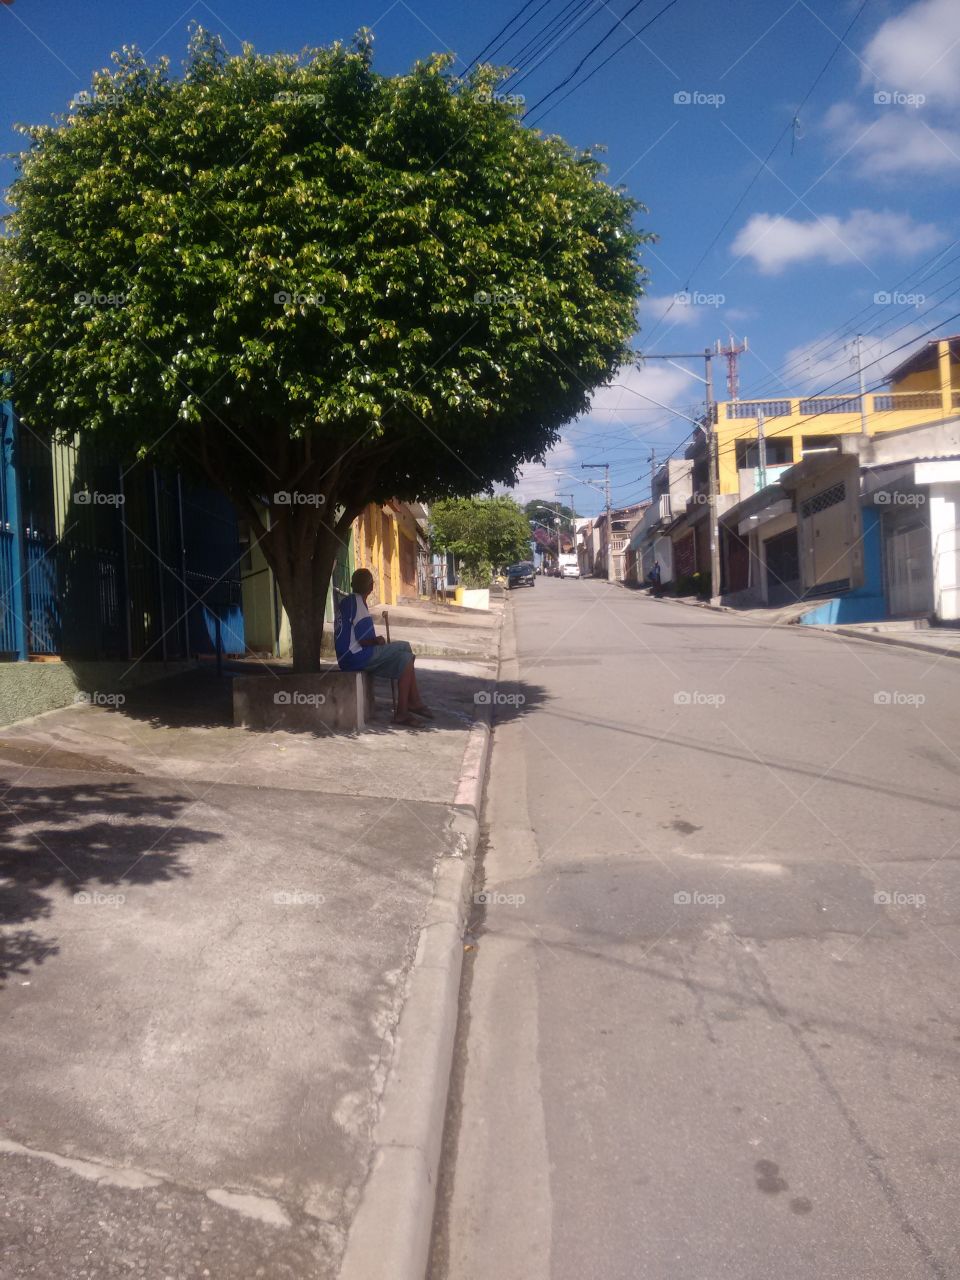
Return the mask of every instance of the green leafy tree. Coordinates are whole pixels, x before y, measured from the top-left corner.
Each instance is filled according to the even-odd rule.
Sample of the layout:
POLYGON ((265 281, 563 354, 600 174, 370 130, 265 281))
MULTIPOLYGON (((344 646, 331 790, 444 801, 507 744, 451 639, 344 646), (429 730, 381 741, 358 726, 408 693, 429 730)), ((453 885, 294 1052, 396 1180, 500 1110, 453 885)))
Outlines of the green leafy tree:
POLYGON ((482 586, 489 585, 492 568, 529 558, 531 537, 528 519, 520 507, 511 497, 499 496, 439 500, 431 509, 430 518, 431 543, 437 550, 452 553, 465 569, 469 580, 482 586))
POLYGON ((86 438, 117 454, 192 468, 227 493, 251 524, 277 580, 291 623, 295 668, 308 671, 318 663, 324 604, 332 569, 354 518, 371 501, 452 496, 514 483, 521 464, 540 459, 624 359, 644 275, 638 256, 647 236, 632 225, 638 205, 605 182, 595 157, 521 126, 515 105, 493 93, 500 73, 483 67, 463 81, 449 73, 450 58, 436 56, 393 78, 373 71, 370 37, 296 55, 227 55, 217 38, 195 31, 182 77, 128 49, 95 78, 87 99, 51 126, 31 127, 10 197, 13 211, 0 252, 0 359, 14 371, 17 405, 33 429, 86 438))

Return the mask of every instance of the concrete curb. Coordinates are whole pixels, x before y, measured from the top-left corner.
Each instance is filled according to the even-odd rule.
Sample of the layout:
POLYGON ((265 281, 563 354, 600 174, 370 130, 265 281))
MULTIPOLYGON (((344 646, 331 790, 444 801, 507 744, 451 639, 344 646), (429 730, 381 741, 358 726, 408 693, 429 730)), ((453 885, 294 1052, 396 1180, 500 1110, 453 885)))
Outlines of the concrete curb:
POLYGON ((825 634, 877 643, 952 658, 960 658, 960 649, 951 649, 918 640, 908 639, 898 634, 874 632, 862 632, 853 628, 841 626, 836 627, 809 625, 806 629, 820 632, 825 634))
MULTIPOLYGON (((440 1158, 458 1017, 464 934, 479 838, 482 797, 491 748, 492 701, 477 704, 475 721, 468 735, 449 828, 456 842, 451 856, 442 857, 410 973, 375 1132, 373 1161, 350 1228, 339 1280, 423 1280, 428 1266, 440 1158)), ((503 626, 502 616, 495 641, 498 670, 503 626)))

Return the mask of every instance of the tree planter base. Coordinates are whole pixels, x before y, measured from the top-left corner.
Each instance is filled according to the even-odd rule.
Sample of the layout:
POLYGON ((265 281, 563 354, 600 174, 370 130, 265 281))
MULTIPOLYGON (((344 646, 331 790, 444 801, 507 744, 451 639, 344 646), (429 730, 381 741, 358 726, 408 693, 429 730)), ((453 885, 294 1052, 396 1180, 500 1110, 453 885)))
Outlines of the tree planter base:
POLYGON ((374 706, 373 677, 362 672, 344 672, 332 665, 318 673, 244 676, 235 677, 233 684, 233 716, 235 725, 253 730, 274 731, 355 732, 364 730, 372 716, 374 706))

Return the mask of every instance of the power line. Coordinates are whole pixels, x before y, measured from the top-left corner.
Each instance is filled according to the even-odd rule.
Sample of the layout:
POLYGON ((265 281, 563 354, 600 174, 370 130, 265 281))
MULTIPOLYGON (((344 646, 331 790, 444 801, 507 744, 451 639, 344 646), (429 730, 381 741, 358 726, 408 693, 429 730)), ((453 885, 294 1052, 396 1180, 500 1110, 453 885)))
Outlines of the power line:
MULTIPOLYGON (((538 109, 542 104, 570 82, 577 75, 588 60, 614 33, 617 29, 645 0, 634 0, 634 2, 627 10, 585 54, 570 73, 552 89, 542 97, 525 113, 525 117, 538 109)), ((672 0, 673 4, 677 0, 672 0)))
MULTIPOLYGON (((745 188, 713 237, 688 274, 684 290, 689 290, 691 280, 718 242, 758 180, 785 136, 794 129, 801 112, 845 43, 847 36, 863 12, 870 0, 862 0, 860 6, 836 43, 829 56, 803 97, 788 123, 780 133, 745 188)), ((676 304, 676 296, 659 318, 648 338, 648 345, 676 304)))
POLYGON ((508 21, 487 43, 480 52, 467 65, 464 75, 486 55, 491 46, 497 47, 496 42, 530 6, 536 0, 525 0, 524 4, 512 15, 508 21))
MULTIPOLYGON (((558 106, 574 92, 585 84, 634 40, 657 21, 664 13, 675 5, 679 0, 670 0, 667 4, 645 24, 632 34, 619 46, 595 67, 581 80, 576 84, 572 85, 562 97, 547 110, 551 110, 558 106)), ((535 125, 536 121, 531 121, 531 125, 535 125)), ((538 119, 547 113, 543 112, 538 119)))

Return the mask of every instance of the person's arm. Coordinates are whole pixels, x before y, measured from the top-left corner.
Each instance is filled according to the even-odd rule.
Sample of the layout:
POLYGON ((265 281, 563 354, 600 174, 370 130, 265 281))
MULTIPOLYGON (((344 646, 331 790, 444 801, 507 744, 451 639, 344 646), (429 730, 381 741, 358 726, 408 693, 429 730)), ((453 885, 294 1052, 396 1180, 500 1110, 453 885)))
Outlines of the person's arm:
POLYGON ((355 633, 356 642, 363 648, 383 645, 386 640, 376 635, 372 619, 368 616, 358 621, 355 633))

